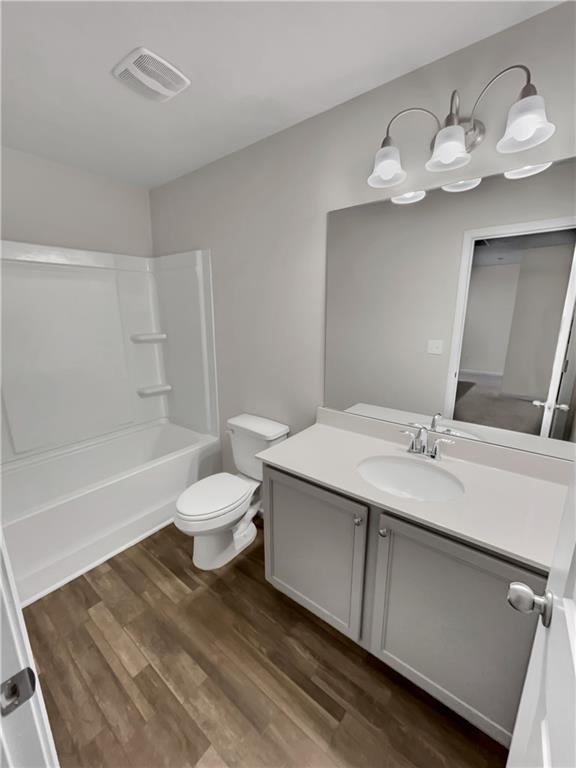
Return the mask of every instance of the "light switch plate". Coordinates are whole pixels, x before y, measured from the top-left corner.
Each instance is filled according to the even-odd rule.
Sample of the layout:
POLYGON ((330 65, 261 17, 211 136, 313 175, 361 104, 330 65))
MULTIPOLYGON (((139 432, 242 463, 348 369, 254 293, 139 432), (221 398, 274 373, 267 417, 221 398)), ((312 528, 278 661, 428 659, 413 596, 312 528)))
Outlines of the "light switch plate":
POLYGON ((427 346, 427 350, 428 354, 439 355, 443 354, 443 340, 428 340, 427 346))

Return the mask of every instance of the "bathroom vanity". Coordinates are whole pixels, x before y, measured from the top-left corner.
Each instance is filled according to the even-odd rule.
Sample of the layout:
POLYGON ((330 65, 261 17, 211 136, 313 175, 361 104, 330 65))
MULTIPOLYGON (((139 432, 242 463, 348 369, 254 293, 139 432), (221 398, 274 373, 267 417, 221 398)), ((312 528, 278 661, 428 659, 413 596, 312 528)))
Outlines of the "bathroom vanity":
POLYGON ((319 408, 317 424, 260 455, 264 463, 266 577, 272 585, 353 640, 503 744, 509 744, 537 619, 512 610, 506 599, 509 583, 519 580, 543 594, 560 518, 570 462, 459 439, 447 448, 443 457, 435 460, 407 455, 407 439, 398 425, 319 408), (405 493, 377 488, 378 478, 362 470, 373 459, 410 463, 416 473, 422 465, 455 481, 454 488, 435 487, 433 482, 405 493))

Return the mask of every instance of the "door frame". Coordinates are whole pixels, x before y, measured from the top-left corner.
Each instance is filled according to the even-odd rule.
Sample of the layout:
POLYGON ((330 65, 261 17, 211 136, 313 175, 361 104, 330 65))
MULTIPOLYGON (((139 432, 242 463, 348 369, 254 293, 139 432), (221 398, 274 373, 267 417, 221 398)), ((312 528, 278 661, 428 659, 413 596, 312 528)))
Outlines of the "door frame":
MULTIPOLYGON (((576 228, 576 215, 558 218, 516 223, 464 231, 455 307, 444 401, 443 416, 447 419, 453 419, 464 331, 475 242, 481 239, 491 239, 576 228)), ((573 260, 569 285, 576 291, 576 275, 575 260, 573 260)), ((563 323, 566 310, 566 303, 563 314, 563 323)))
POLYGON ((572 263, 562 315, 550 380, 550 384, 544 409, 541 431, 541 436, 549 437, 551 429, 566 356, 570 334, 576 308, 576 246, 575 246, 572 263))
MULTIPOLYGON (((43 696, 40 682, 22 611, 15 580, 9 556, 4 539, 0 531, 0 562, 2 599, 5 603, 8 626, 2 626, 3 641, 9 641, 4 635, 10 633, 15 644, 21 669, 27 666, 32 669, 36 677, 36 689, 32 697, 24 706, 29 707, 33 725, 44 760, 45 768, 56 768, 60 765, 43 696)), ((0 728, 0 750, 3 760, 9 768, 14 765, 11 754, 11 748, 5 736, 4 729, 0 728)))

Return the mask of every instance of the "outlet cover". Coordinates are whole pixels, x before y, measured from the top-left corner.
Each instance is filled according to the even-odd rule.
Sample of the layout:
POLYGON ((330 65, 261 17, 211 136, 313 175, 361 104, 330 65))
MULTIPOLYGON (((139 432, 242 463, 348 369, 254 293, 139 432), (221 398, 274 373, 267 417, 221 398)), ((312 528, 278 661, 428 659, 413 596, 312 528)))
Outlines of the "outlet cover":
POLYGON ((443 340, 428 340, 427 346, 427 350, 428 354, 437 355, 443 355, 443 340))

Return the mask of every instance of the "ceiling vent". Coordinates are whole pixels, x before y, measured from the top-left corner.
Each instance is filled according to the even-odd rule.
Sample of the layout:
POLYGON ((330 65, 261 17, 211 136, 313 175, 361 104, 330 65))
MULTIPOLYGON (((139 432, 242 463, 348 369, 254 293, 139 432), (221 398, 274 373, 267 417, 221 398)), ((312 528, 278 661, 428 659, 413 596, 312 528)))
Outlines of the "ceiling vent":
POLYGON ((190 85, 190 80, 172 65, 168 62, 145 48, 139 47, 126 56, 113 68, 112 73, 119 81, 135 92, 149 99, 156 101, 165 101, 171 99, 190 85))

